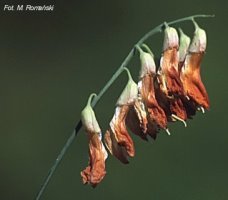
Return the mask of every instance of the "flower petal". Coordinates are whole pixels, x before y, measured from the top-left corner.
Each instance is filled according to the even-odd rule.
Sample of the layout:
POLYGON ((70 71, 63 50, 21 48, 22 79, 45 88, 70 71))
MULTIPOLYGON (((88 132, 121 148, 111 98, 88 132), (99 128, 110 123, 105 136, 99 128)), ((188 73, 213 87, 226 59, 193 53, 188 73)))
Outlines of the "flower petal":
POLYGON ((128 158, 128 154, 125 148, 119 145, 112 131, 111 130, 107 130, 104 137, 105 141, 105 144, 110 153, 113 155, 122 162, 122 163, 127 164, 129 163, 128 158))
POLYGON ((147 118, 147 114, 144 108, 142 107, 143 103, 138 100, 136 100, 134 106, 132 105, 129 110, 126 120, 126 124, 129 129, 136 135, 137 135, 143 139, 143 140, 148 141, 147 136, 147 125, 148 123, 147 118))
POLYGON ((91 184, 93 188, 94 187, 99 183, 101 182, 101 181, 104 177, 106 173, 105 166, 105 160, 107 157, 107 153, 101 141, 101 135, 96 134, 98 133, 88 132, 89 142, 89 165, 81 172, 82 180, 84 184, 91 184))
POLYGON ((183 93, 183 87, 181 82, 179 73, 178 68, 179 57, 178 56, 178 52, 176 48, 172 48, 174 49, 169 49, 165 51, 161 60, 161 64, 162 74, 164 74, 166 82, 166 84, 168 95, 172 96, 173 95, 182 95, 183 93))
POLYGON ((182 101, 181 98, 177 97, 172 101, 170 103, 170 109, 171 113, 177 116, 183 120, 185 120, 183 121, 187 120, 187 115, 186 110, 182 101))
POLYGON ((128 156, 133 157, 135 153, 133 140, 131 138, 127 130, 125 122, 129 109, 129 105, 124 105, 122 106, 117 106, 112 120, 110 123, 110 127, 116 139, 118 144, 126 149, 128 156))
POLYGON ((185 67, 183 68, 181 76, 184 88, 184 90, 186 94, 191 100, 195 102, 197 106, 201 106, 208 110, 209 106, 209 100, 207 92, 205 87, 203 83, 202 82, 200 72, 200 65, 203 55, 203 53, 192 53, 187 56, 186 61, 185 67))
POLYGON ((139 88, 141 96, 148 110, 149 117, 150 121, 154 123, 160 128, 161 128, 165 129, 167 126, 167 119, 165 113, 161 107, 159 105, 155 97, 155 92, 154 87, 153 76, 148 74, 142 78, 141 83, 139 88))

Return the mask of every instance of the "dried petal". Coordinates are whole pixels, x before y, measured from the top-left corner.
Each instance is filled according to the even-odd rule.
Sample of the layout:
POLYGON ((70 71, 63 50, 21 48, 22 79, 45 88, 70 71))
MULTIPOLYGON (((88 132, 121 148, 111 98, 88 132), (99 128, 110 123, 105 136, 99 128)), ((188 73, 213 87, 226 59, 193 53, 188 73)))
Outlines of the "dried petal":
MULTIPOLYGON (((170 110, 172 114, 171 113, 171 117, 173 113, 173 115, 175 115, 181 119, 183 120, 187 120, 187 115, 186 110, 182 101, 180 97, 176 97, 173 101, 170 101, 170 110)), ((174 120, 173 118, 172 120, 174 120)))
POLYGON ((98 183, 102 182, 101 181, 104 177, 106 173, 105 166, 105 160, 107 157, 107 153, 101 141, 101 135, 99 135, 96 133, 89 133, 89 166, 86 167, 81 173, 82 179, 84 184, 91 184, 94 188, 98 183))
POLYGON ((142 139, 147 141, 147 126, 148 122, 147 118, 147 114, 145 110, 144 105, 141 100, 136 100, 134 105, 130 106, 128 114, 126 120, 126 124, 129 129, 135 134, 142 138, 142 139))
POLYGON ((127 152, 130 157, 133 157, 135 153, 134 149, 134 145, 132 140, 127 130, 125 122, 129 110, 129 106, 127 105, 123 105, 125 106, 117 107, 116 108, 115 113, 112 120, 110 124, 110 127, 115 136, 116 139, 119 145, 125 148, 127 152))
POLYGON ((127 130, 125 122, 130 106, 128 105, 125 105, 121 106, 117 106, 115 112, 115 113, 110 123, 110 130, 107 131, 105 135, 105 143, 111 154, 112 154, 118 158, 118 159, 124 163, 126 163, 127 157, 127 156, 134 157, 135 153, 134 144, 127 130))
POLYGON ((165 86, 161 86, 163 87, 168 88, 167 89, 166 93, 170 96, 175 95, 182 95, 183 93, 183 89, 179 74, 178 66, 179 60, 178 52, 176 48, 172 48, 174 49, 169 49, 165 51, 162 58, 160 63, 161 69, 160 73, 165 77, 162 78, 166 81, 165 82, 166 87, 165 86))
POLYGON ((152 75, 145 75, 139 83, 139 88, 141 96, 143 100, 144 101, 148 111, 150 121, 159 127, 165 129, 167 126, 167 121, 165 113, 161 107, 159 105, 155 97, 155 95, 154 84, 152 75))
POLYGON ((128 158, 128 154, 125 148, 119 145, 116 139, 114 134, 113 134, 112 130, 107 130, 105 134, 104 140, 105 138, 105 144, 107 148, 110 152, 113 155, 122 162, 122 163, 127 164, 129 163, 128 158))
POLYGON ((184 68, 182 70, 181 77, 183 84, 185 93, 188 98, 195 103, 195 110, 196 108, 201 106, 206 109, 210 108, 209 107, 209 100, 207 92, 205 87, 203 83, 202 82, 200 72, 200 65, 203 55, 203 53, 191 53, 187 56, 184 68))

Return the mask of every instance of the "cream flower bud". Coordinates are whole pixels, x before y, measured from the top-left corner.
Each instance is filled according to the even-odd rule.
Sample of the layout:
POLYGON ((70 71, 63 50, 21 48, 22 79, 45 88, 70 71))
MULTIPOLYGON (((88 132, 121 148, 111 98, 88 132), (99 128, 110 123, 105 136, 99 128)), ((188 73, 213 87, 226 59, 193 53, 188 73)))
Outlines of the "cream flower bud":
POLYGON ((81 113, 81 117, 82 123, 86 130, 98 133, 102 132, 101 131, 101 130, 95 116, 95 114, 91 106, 89 105, 87 105, 83 110, 81 113))
POLYGON ((177 48, 179 44, 179 40, 178 35, 176 29, 173 28, 168 26, 168 27, 165 28, 164 35, 163 50, 164 51, 171 48, 177 48))
POLYGON ((183 29, 179 29, 180 34, 180 38, 179 53, 179 61, 182 62, 184 61, 190 44, 190 37, 187 36, 182 30, 183 29))
POLYGON ((156 67, 153 56, 150 54, 142 51, 140 54, 141 65, 140 78, 142 78, 147 74, 155 74, 156 72, 156 67))
POLYGON ((137 98, 138 92, 138 88, 136 83, 130 78, 128 81, 128 82, 120 96, 117 102, 117 106, 120 106, 129 104, 133 103, 136 98, 137 98))
POLYGON ((206 34, 207 33, 196 24, 195 25, 195 31, 194 36, 191 43, 189 48, 189 52, 195 53, 204 52, 206 48, 207 39, 206 34))

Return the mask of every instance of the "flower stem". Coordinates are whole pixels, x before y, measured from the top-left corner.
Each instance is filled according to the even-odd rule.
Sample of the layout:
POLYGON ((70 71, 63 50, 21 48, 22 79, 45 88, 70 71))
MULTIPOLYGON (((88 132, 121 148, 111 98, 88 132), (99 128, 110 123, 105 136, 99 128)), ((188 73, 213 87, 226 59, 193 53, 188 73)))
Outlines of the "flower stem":
POLYGON ((154 57, 154 55, 151 50, 146 44, 143 44, 141 45, 147 52, 148 53, 153 57, 154 57))
POLYGON ((127 67, 124 67, 123 70, 125 70, 128 76, 128 80, 131 81, 133 81, 131 74, 127 67))
POLYGON ((93 97, 94 97, 98 96, 94 93, 92 93, 89 97, 87 102, 87 106, 91 106, 91 104, 93 97))
MULTIPOLYGON (((134 55, 135 46, 141 46, 147 39, 153 35, 162 31, 165 23, 166 24, 170 25, 186 21, 191 21, 195 18, 215 17, 213 16, 215 15, 203 15, 199 14, 201 15, 195 15, 183 18, 178 19, 170 22, 166 22, 159 25, 151 30, 142 37, 134 46, 130 51, 120 66, 110 79, 100 91, 97 96, 93 95, 91 97, 92 103, 91 101, 91 106, 94 107, 99 101, 103 95, 109 88, 122 72, 124 69, 128 64, 133 57, 134 55), (92 99, 94 96, 93 101, 92 99)), ((58 167, 66 152, 71 145, 75 138, 77 134, 80 130, 82 126, 82 123, 80 119, 72 133, 67 140, 65 144, 56 159, 53 165, 50 169, 38 193, 37 194, 35 199, 38 200, 40 199, 44 192, 57 167, 58 167)))

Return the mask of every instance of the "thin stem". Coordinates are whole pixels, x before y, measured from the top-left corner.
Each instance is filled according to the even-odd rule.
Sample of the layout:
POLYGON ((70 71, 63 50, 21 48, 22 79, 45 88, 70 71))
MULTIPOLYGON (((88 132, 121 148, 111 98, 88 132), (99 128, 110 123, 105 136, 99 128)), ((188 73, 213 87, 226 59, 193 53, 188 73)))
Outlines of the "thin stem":
POLYGON ((87 106, 91 106, 91 104, 93 97, 96 97, 98 95, 94 93, 92 93, 89 97, 87 102, 87 106))
POLYGON ((131 74, 128 68, 126 67, 125 67, 122 69, 126 71, 128 76, 128 80, 133 81, 131 74))
POLYGON ((136 43, 135 48, 139 53, 141 56, 144 52, 138 44, 137 45, 136 43))
POLYGON ((181 36, 182 35, 185 33, 183 31, 179 26, 178 30, 181 36))
POLYGON ((194 25, 195 29, 198 29, 199 27, 197 23, 193 17, 192 20, 192 21, 194 25))
POLYGON ((144 43, 143 42, 142 46, 153 58, 154 56, 154 55, 149 47, 149 46, 144 43))
MULTIPOLYGON (((122 72, 124 69, 128 64, 134 55, 134 50, 136 45, 141 46, 147 39, 153 35, 162 31, 164 24, 165 23, 162 23, 145 34, 134 46, 124 60, 120 66, 103 88, 100 91, 97 96, 97 97, 92 100, 91 105, 93 107, 97 104, 103 95, 109 88, 122 72)), ((56 169, 59 165, 66 152, 71 145, 75 138, 77 134, 80 130, 82 126, 81 120, 79 120, 79 121, 76 126, 76 127, 68 139, 66 143, 57 157, 53 165, 49 171, 47 176, 44 181, 38 193, 37 192, 36 200, 39 200, 43 194, 50 180, 56 169)), ((170 22, 165 22, 169 25, 191 20, 195 18, 214 17, 214 15, 195 15, 191 16, 175 20, 170 22)))

